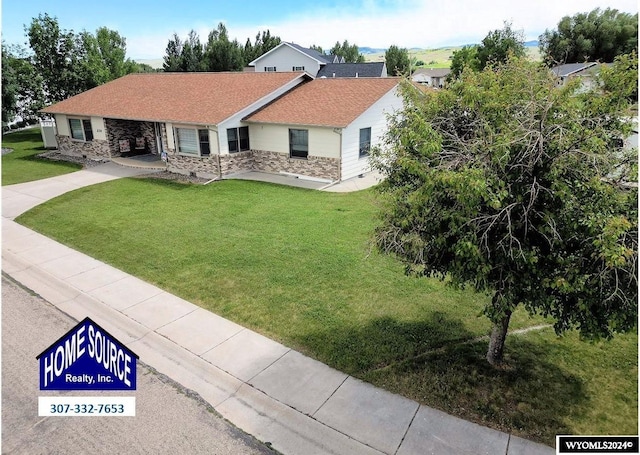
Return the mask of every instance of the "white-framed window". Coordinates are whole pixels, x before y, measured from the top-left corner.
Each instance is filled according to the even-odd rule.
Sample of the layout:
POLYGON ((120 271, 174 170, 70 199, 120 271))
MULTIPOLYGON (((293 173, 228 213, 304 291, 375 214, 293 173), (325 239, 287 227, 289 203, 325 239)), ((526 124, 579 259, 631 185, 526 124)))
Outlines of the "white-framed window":
POLYGON ((188 155, 199 156, 209 156, 210 152, 209 131, 206 129, 202 129, 178 127, 175 130, 175 137, 177 140, 177 148, 179 153, 188 155))
POLYGON ((303 66, 293 66, 292 69, 294 71, 305 71, 305 67, 303 66))
POLYGON ((266 66, 265 68, 264 66, 264 71, 267 72, 275 72, 277 71, 276 66, 266 66))
POLYGON ((84 141, 88 142, 93 140, 93 135, 91 125, 91 121, 88 119, 70 118, 68 119, 71 136, 74 140, 84 141))
POLYGON ((290 158, 297 158, 308 159, 308 130, 296 129, 289 129, 290 153, 290 158))
POLYGON ((370 151, 371 145, 371 128, 369 127, 360 129, 359 148, 359 156, 364 157, 368 156, 370 151))
POLYGON ((246 125, 245 127, 233 128, 227 129, 227 133, 229 152, 231 153, 250 150, 249 135, 249 129, 246 125))

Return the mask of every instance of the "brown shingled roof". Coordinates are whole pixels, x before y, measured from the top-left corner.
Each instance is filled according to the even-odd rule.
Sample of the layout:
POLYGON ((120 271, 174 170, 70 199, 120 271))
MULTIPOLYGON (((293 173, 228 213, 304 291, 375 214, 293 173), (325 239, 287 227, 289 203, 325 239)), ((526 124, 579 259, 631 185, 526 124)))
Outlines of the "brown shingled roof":
POLYGON ((301 73, 286 72, 276 73, 229 73, 165 73, 131 74, 105 84, 43 109, 43 113, 76 115, 135 120, 164 121, 179 123, 217 124, 292 81, 305 76, 301 73))
POLYGON ((399 78, 328 78, 326 79, 316 79, 300 86, 265 107, 254 114, 248 116, 246 120, 250 122, 317 126, 338 127, 342 128, 347 126, 399 83, 399 78))

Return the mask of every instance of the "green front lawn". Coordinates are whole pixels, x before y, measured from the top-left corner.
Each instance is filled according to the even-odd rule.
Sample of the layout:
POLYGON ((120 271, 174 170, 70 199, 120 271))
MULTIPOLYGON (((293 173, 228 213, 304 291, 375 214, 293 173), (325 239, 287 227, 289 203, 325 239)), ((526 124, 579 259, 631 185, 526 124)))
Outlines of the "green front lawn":
POLYGON ((40 159, 36 155, 45 152, 39 127, 23 130, 2 135, 2 148, 9 148, 15 151, 2 156, 2 185, 9 185, 52 177, 76 171, 81 169, 81 165, 63 162, 56 162, 40 159))
MULTIPOLYGON (((18 217, 19 222, 234 321, 255 330, 345 372, 418 401, 468 419, 553 445, 557 433, 630 434, 637 433, 637 335, 624 335, 609 343, 585 344, 571 334, 559 340, 551 329, 510 336, 507 345, 508 368, 494 371, 483 358, 488 342, 471 340, 487 334, 491 326, 481 312, 487 296, 450 289, 438 280, 405 277, 399 262, 371 251, 369 242, 376 211, 373 191, 343 194, 312 191, 248 181, 224 181, 201 186, 149 178, 117 180, 67 193, 18 217)), ((512 320, 512 331, 548 322, 518 310, 512 320)))

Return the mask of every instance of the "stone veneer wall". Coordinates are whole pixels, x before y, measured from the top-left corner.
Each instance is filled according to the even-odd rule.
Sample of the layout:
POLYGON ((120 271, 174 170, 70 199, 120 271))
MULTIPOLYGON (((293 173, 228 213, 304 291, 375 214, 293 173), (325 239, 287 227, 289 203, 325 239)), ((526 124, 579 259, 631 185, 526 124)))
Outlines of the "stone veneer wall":
POLYGON ((219 177, 219 172, 218 159, 217 155, 212 155, 208 157, 203 157, 179 155, 173 150, 169 150, 168 154, 167 171, 185 175, 193 174, 198 177, 212 179, 219 177))
POLYGON ((100 157, 110 158, 110 153, 109 142, 107 141, 95 139, 92 141, 87 142, 75 140, 68 136, 56 135, 58 146, 58 151, 63 154, 75 156, 100 157))
POLYGON ((333 158, 318 157, 310 155, 305 159, 290 158, 288 154, 274 152, 253 150, 253 154, 254 170, 273 173, 286 172, 335 181, 340 180, 340 160, 333 158))
POLYGON ((136 151, 134 150, 136 137, 145 137, 147 148, 147 152, 153 153, 157 153, 155 134, 153 122, 136 121, 113 119, 105 119, 107 134, 109 145, 112 151, 112 156, 121 156, 119 141, 126 139, 131 141, 132 152, 136 151))
POLYGON ((251 151, 243 151, 220 156, 220 165, 223 175, 229 175, 247 171, 255 170, 254 159, 254 153, 251 151))

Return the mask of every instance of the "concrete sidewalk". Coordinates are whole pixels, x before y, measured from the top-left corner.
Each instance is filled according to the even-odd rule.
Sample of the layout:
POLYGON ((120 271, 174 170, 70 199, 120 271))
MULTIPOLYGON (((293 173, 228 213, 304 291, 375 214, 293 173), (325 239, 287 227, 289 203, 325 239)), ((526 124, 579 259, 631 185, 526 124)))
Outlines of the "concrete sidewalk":
POLYGON ((285 454, 554 454, 551 448, 465 421, 377 388, 338 371, 101 262, 60 244, 15 223, 13 217, 49 198, 75 188, 136 173, 105 167, 106 172, 88 170, 31 183, 3 187, 2 270, 77 320, 89 316, 140 356, 140 360, 199 394, 229 421, 285 454))

